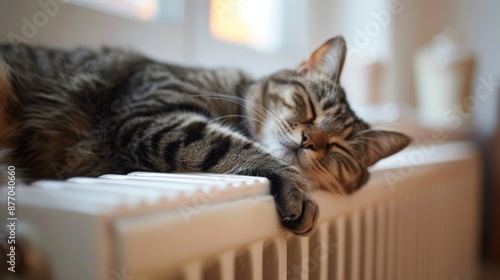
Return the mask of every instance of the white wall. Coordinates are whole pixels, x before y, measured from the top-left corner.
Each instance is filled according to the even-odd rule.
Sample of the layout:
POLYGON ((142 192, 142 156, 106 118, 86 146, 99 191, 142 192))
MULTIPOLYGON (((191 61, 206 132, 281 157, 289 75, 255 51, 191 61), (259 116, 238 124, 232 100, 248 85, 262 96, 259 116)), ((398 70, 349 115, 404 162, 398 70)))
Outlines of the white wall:
POLYGON ((475 115, 475 123, 481 136, 491 136, 494 132, 495 128, 500 128, 500 124, 497 116, 500 109, 500 97, 499 99, 500 88, 500 1, 494 0, 480 0, 475 2, 476 6, 468 17, 466 16, 461 20, 466 22, 469 27, 467 37, 467 43, 473 48, 478 59, 478 67, 477 65, 475 84, 473 90, 478 90, 483 80, 492 77, 497 86, 489 93, 489 97, 481 101, 475 115))
POLYGON ((157 59, 175 61, 184 61, 186 56, 184 49, 184 34, 182 25, 163 25, 152 23, 146 23, 109 15, 105 13, 68 3, 63 4, 54 0, 1 0, 0 5, 0 42, 9 42, 9 34, 13 33, 18 35, 33 44, 61 47, 70 47, 81 46, 98 47, 104 45, 118 46, 137 50, 157 59), (53 4, 50 9, 50 15, 40 6, 39 2, 53 4), (33 24, 35 31, 26 27, 33 24), (48 20, 44 22, 44 15, 48 20))

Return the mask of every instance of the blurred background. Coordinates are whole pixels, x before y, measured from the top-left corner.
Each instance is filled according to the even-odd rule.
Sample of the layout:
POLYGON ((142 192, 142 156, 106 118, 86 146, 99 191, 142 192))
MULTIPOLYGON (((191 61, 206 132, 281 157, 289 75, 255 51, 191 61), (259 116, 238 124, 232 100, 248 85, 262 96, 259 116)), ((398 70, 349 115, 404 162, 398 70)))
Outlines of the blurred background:
POLYGON ((494 0, 314 0, 71 0, 1 0, 0 5, 0 43, 19 42, 65 48, 79 46, 98 47, 104 45, 117 46, 138 51, 159 60, 191 65, 239 67, 258 77, 282 68, 292 68, 308 57, 312 50, 331 37, 341 34, 346 38, 349 52, 341 81, 357 113, 369 122, 404 131, 414 136, 416 145, 436 145, 444 141, 474 141, 484 158, 483 258, 488 267, 497 267, 500 262, 500 157, 499 107, 500 75, 500 1, 494 0))

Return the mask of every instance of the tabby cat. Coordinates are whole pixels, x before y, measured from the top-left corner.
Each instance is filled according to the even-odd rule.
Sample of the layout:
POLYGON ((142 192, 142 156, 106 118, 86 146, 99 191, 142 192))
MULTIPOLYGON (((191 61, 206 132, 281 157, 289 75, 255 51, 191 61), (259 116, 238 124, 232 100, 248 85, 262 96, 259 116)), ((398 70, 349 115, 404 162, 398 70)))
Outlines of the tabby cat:
POLYGON ((318 217, 318 206, 308 192, 314 185, 339 193, 352 193, 368 181, 368 167, 380 159, 395 153, 409 144, 410 138, 400 133, 373 130, 351 110, 339 81, 346 54, 346 45, 343 37, 335 37, 322 45, 305 61, 295 69, 279 71, 263 78, 256 80, 237 70, 192 68, 154 61, 138 54, 112 48, 63 50, 23 45, 0 45, 0 143, 1 153, 10 152, 2 161, 24 170, 26 181, 45 178, 65 178, 73 176, 96 176, 106 173, 125 173, 138 170, 162 172, 187 172, 198 171, 263 176, 268 178, 283 226, 296 234, 307 235, 313 230, 318 217))

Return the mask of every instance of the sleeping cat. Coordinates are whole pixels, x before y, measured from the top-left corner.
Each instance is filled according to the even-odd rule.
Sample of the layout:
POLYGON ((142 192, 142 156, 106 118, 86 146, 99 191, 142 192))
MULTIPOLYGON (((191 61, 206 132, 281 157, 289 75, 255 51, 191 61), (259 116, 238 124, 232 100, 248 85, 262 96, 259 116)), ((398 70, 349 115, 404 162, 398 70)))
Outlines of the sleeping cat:
POLYGON ((279 71, 256 81, 238 70, 192 68, 157 62, 137 54, 115 49, 90 50, 86 49, 63 50, 23 45, 0 45, 0 148, 11 153, 3 161, 24 170, 26 180, 80 176, 96 176, 106 173, 125 173, 138 170, 162 172, 191 172, 196 171, 264 176, 268 178, 283 226, 296 234, 307 235, 313 230, 318 217, 318 206, 307 191, 315 185, 338 193, 352 193, 368 181, 368 167, 380 159, 395 153, 409 144, 410 138, 400 133, 374 130, 351 111, 339 81, 346 54, 346 44, 341 36, 329 40, 312 53, 310 58, 294 69, 279 71))

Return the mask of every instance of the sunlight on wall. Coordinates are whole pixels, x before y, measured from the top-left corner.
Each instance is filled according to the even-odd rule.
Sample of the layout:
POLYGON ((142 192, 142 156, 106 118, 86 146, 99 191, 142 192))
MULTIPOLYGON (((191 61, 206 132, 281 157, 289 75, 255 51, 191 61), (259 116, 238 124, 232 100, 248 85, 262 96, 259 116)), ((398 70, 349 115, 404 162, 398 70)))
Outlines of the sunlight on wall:
POLYGON ((283 47, 284 38, 284 10, 285 8, 283 0, 274 1, 270 0, 211 0, 210 5, 210 32, 217 39, 228 42, 243 45, 263 51, 273 51, 278 50, 283 47))

